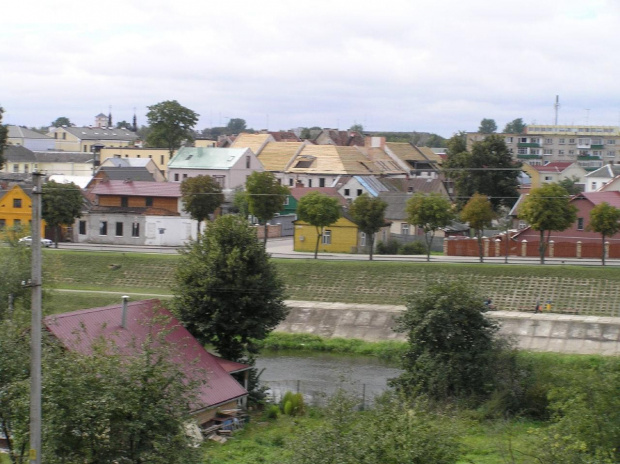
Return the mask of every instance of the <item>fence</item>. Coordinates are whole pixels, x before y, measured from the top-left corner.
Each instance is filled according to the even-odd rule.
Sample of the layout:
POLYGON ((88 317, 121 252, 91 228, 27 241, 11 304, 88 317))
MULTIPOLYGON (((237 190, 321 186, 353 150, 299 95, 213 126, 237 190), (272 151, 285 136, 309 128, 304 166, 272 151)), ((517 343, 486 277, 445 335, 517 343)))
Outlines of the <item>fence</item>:
MULTIPOLYGON (((539 247, 539 241, 516 240, 510 239, 507 246, 505 238, 482 238, 483 257, 517 256, 522 257, 536 257, 540 256, 539 247), (506 249, 508 245, 508 254, 506 249)), ((602 258, 603 246, 600 240, 596 242, 568 241, 557 241, 551 240, 545 252, 545 257, 570 258, 602 258)), ((479 256, 479 246, 477 238, 461 237, 452 237, 444 241, 444 253, 448 256, 479 256)), ((620 258, 620 243, 605 242, 606 258, 620 258)))

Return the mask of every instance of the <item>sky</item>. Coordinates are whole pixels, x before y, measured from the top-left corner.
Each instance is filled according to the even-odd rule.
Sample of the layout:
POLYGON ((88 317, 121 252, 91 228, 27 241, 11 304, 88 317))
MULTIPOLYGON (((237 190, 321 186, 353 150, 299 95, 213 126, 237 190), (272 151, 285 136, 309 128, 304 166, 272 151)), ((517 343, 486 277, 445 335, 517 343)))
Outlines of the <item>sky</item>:
POLYGON ((200 114, 196 129, 226 125, 230 118, 244 118, 249 128, 276 130, 313 126, 344 129, 359 123, 368 131, 426 131, 448 137, 459 130, 476 131, 482 118, 493 118, 501 130, 506 123, 519 117, 529 124, 554 124, 554 100, 559 94, 558 124, 620 125, 620 61, 616 55, 620 40, 620 0, 467 0, 386 0, 370 3, 337 0, 305 2, 231 0, 220 2, 189 0, 109 0, 102 2, 30 0, 3 4, 0 34, 0 104, 5 110, 3 123, 35 127, 46 126, 62 115, 78 126, 94 124, 96 114, 112 112, 113 122, 131 121, 135 110, 139 125, 146 125, 147 106, 172 99, 200 114))

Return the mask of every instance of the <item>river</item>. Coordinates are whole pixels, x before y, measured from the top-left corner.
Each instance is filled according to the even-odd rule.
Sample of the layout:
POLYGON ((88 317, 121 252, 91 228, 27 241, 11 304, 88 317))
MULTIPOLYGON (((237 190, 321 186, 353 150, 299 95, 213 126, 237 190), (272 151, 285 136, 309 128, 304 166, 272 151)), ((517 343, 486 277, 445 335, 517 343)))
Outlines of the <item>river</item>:
POLYGON ((373 398, 388 389, 387 384, 388 379, 396 377, 403 371, 377 358, 317 353, 282 352, 265 352, 256 360, 256 366, 259 371, 263 370, 260 379, 262 384, 270 388, 269 394, 273 397, 274 401, 279 401, 287 391, 303 393, 306 404, 317 405, 325 404, 325 399, 341 388, 359 397, 362 404, 366 405, 372 403, 373 398))

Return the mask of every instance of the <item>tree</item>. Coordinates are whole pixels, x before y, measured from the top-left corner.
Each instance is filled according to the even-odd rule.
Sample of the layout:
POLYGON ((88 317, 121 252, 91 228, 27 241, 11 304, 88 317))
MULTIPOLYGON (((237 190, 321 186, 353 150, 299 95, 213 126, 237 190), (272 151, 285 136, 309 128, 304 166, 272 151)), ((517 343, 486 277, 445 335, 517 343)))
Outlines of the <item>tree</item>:
POLYGON ((577 208, 570 203, 570 198, 565 189, 555 183, 550 183, 542 186, 543 187, 533 189, 522 204, 518 213, 519 217, 527 221, 532 229, 540 232, 539 252, 540 254, 540 263, 544 265, 544 256, 550 240, 551 231, 563 231, 570 227, 576 219, 577 208), (547 237, 543 236, 547 230, 547 237))
POLYGON ((147 137, 147 142, 154 147, 163 147, 168 149, 171 158, 174 151, 180 147, 183 141, 187 140, 189 141, 193 140, 193 128, 197 123, 199 115, 193 111, 179 104, 175 99, 171 101, 164 101, 148 107, 147 117, 151 130, 147 137))
POLYGON ((123 120, 124 121, 121 121, 116 123, 116 128, 118 129, 122 129, 133 130, 133 126, 132 123, 127 122, 123 120))
POLYGON ((484 195, 476 193, 467 203, 462 210, 460 215, 462 220, 469 223, 470 227, 474 229, 478 243, 480 262, 484 262, 484 256, 482 240, 482 233, 484 228, 490 226, 493 220, 497 216, 488 198, 484 195))
POLYGON ((355 123, 357 124, 353 124, 349 129, 350 132, 357 132, 362 133, 364 130, 364 128, 362 124, 361 124, 355 123))
POLYGON ((430 261, 430 255, 432 243, 437 230, 448 225, 454 217, 451 204, 448 199, 437 193, 433 193, 426 195, 421 193, 417 193, 408 200, 406 208, 409 223, 415 225, 424 231, 427 251, 427 261, 430 261))
POLYGON ((602 265, 605 266, 605 240, 606 238, 614 235, 620 231, 620 209, 617 208, 610 205, 606 202, 602 202, 594 207, 590 212, 590 220, 588 229, 601 234, 602 253, 601 255, 602 265))
POLYGON ((471 152, 466 151, 456 152, 463 149, 463 142, 459 139, 451 139, 448 146, 449 150, 448 157, 442 168, 448 177, 453 179, 455 191, 457 195, 457 205, 462 208, 474 193, 478 193, 488 196, 496 212, 502 206, 511 207, 516 201, 519 195, 518 191, 520 170, 521 164, 514 161, 503 138, 498 135, 489 135, 484 140, 473 143, 471 152))
POLYGON ((572 176, 569 178, 564 178, 557 183, 567 191, 569 195, 576 195, 583 192, 583 188, 579 184, 579 180, 576 176, 572 176))
POLYGON ((517 118, 510 122, 506 124, 506 125, 503 131, 504 133, 515 134, 523 134, 525 131, 526 127, 527 127, 522 118, 517 118))
POLYGON ((424 146, 429 147, 434 147, 436 148, 445 147, 446 143, 446 139, 442 137, 437 134, 431 133, 433 134, 430 134, 426 141, 425 140, 424 146))
POLYGON ((249 212, 259 219, 260 223, 264 225, 264 246, 266 247, 268 231, 267 222, 273 218, 275 214, 282 210, 285 201, 287 196, 290 192, 286 186, 281 185, 279 180, 270 172, 254 172, 246 179, 246 188, 249 212))
POLYGON ((443 400, 454 398, 484 398, 491 392, 494 384, 495 363, 498 346, 496 340, 499 325, 484 315, 487 309, 483 302, 483 298, 466 281, 442 281, 430 284, 423 290, 410 297, 406 305, 406 310, 397 320, 396 330, 407 335, 407 348, 403 358, 404 373, 392 382, 393 386, 406 393, 421 393, 429 395, 432 399, 443 400))
POLYGON ((248 195, 241 185, 235 189, 233 200, 233 206, 231 209, 232 212, 239 215, 244 218, 247 218, 250 214, 249 210, 248 195))
POLYGON ((8 318, 12 318, 15 312, 20 309, 30 308, 30 303, 31 289, 21 283, 28 281, 31 276, 31 253, 29 248, 17 245, 16 241, 9 242, 11 246, 0 248, 0 323, 8 318))
POLYGON ((456 133, 450 138, 446 141, 447 153, 450 156, 454 156, 463 152, 467 152, 467 146, 466 141, 467 133, 464 131, 460 131, 456 133))
POLYGON ((482 134, 492 134, 496 132, 497 130, 497 125, 495 121, 496 120, 490 119, 486 118, 482 119, 479 127, 478 132, 482 134))
POLYGON ((184 249, 175 276, 173 305, 183 324, 200 342, 212 344, 220 355, 226 359, 240 361, 246 353, 254 354, 256 350, 252 341, 264 339, 286 316, 287 312, 283 297, 284 285, 264 248, 257 238, 255 232, 246 219, 233 215, 218 217, 205 231, 202 241, 193 243, 184 249))
POLYGON ((1 106, 0 109, 0 169, 2 169, 5 163, 4 152, 4 148, 7 142, 8 134, 8 127, 2 124, 2 121, 4 110, 1 106))
POLYGON ((318 259, 318 251, 319 243, 323 234, 324 227, 331 225, 339 219, 340 215, 340 205, 336 199, 316 191, 313 191, 301 198, 298 204, 297 213, 299 219, 311 225, 315 226, 317 235, 314 258, 318 259))
POLYGON ((80 217, 83 204, 83 197, 80 188, 74 183, 63 184, 53 181, 49 181, 43 186, 42 205, 42 217, 50 227, 54 228, 54 236, 55 248, 58 248, 59 234, 59 230, 62 225, 72 225, 75 219, 80 217))
POLYGON ((387 203, 377 197, 371 197, 367 194, 363 194, 354 200, 349 209, 349 213, 358 226, 359 230, 368 236, 369 244, 369 260, 373 259, 374 240, 376 232, 386 225, 384 215, 387 207, 387 203))
MULTIPOLYGON (((135 354, 120 353, 113 343, 103 340, 94 343, 92 355, 64 351, 51 345, 46 352, 43 372, 45 397, 43 402, 44 426, 43 454, 46 462, 55 463, 77 462, 100 463, 123 462, 136 464, 149 463, 175 463, 198 462, 200 458, 185 430, 186 423, 191 422, 190 405, 195 404, 197 388, 206 378, 205 373, 186 374, 173 360, 175 347, 165 340, 166 331, 152 331, 150 337, 133 347, 135 354)), ((157 317, 149 324, 165 326, 167 321, 157 317)))
POLYGON ((203 176, 190 177, 181 181, 181 190, 183 207, 184 211, 190 214, 191 218, 197 221, 197 241, 200 241, 200 234, 202 221, 208 220, 210 215, 214 213, 224 200, 221 187, 211 176, 205 175, 203 176))
POLYGON ((65 127, 69 127, 73 126, 73 125, 69 119, 69 118, 62 116, 64 117, 59 117, 54 121, 51 124, 51 126, 57 128, 65 126, 65 127))
POLYGON ((231 119, 230 119, 226 127, 227 133, 230 134, 238 134, 245 131, 246 129, 246 122, 244 119, 238 118, 233 118, 231 119))
POLYGON ((328 401, 320 427, 304 428, 289 446, 292 464, 415 464, 438 463, 448 464, 457 462, 462 450, 457 440, 455 427, 444 417, 431 411, 425 403, 417 399, 412 401, 397 395, 388 395, 378 398, 374 407, 362 413, 355 410, 358 403, 357 399, 339 390, 328 401))

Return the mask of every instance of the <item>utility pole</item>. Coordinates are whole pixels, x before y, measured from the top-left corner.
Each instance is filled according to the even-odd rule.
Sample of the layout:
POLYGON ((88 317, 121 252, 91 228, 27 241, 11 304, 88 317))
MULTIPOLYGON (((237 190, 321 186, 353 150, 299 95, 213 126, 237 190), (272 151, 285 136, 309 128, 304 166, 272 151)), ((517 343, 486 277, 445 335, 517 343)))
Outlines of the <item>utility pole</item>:
POLYGON ((31 382, 30 405, 30 442, 29 459, 31 464, 41 464, 41 418, 42 414, 41 401, 41 353, 42 327, 41 280, 42 270, 41 241, 42 191, 42 173, 34 171, 33 176, 34 186, 32 192, 32 221, 31 232, 32 270, 30 286, 32 290, 31 305, 31 382))

